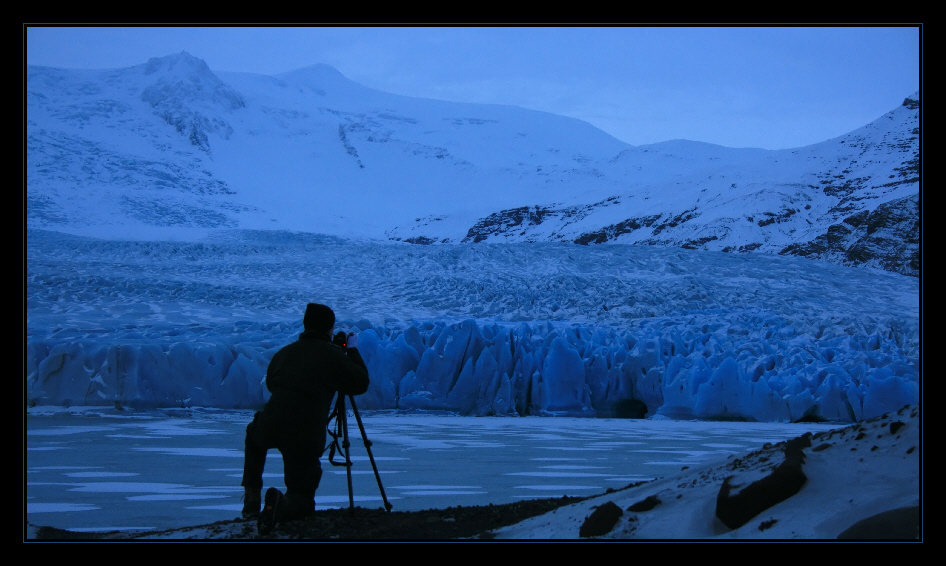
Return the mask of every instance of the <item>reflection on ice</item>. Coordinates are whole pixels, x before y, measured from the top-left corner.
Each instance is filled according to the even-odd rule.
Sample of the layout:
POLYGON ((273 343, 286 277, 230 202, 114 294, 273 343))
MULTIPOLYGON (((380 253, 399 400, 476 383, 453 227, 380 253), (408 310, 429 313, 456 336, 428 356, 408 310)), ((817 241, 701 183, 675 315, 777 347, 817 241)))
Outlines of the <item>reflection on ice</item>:
POLYGON ((612 476, 613 474, 594 473, 582 472, 565 472, 561 471, 557 472, 535 471, 529 472, 518 472, 508 473, 505 475, 518 476, 551 477, 572 478, 582 477, 587 478, 599 478, 612 476))
POLYGON ((205 447, 199 448, 160 447, 159 447, 146 447, 142 448, 133 448, 137 451, 160 452, 167 455, 187 456, 218 457, 243 458, 243 452, 235 449, 225 449, 205 447))
POLYGON ((175 501, 201 499, 215 499, 229 497, 226 495, 215 495, 198 493, 192 494, 185 494, 163 493, 162 494, 131 496, 125 498, 129 501, 175 501))
POLYGON ((58 426, 53 428, 31 431, 27 431, 27 435, 40 436, 62 436, 80 434, 85 434, 95 432, 100 432, 113 430, 111 428, 88 426, 58 426))
MULTIPOLYGON (((363 418, 383 486, 396 511, 506 503, 524 498, 590 495, 656 477, 666 471, 724 460, 730 454, 758 449, 763 442, 829 429, 833 425, 767 423, 711 423, 659 420, 637 421, 565 418, 495 418, 404 416, 366 413, 363 418), (475 432, 476 443, 455 440, 475 432), (522 485, 523 478, 550 480, 522 485), (538 441, 539 431, 553 432, 538 441)), ((241 506, 241 461, 244 430, 252 412, 191 411, 184 419, 159 414, 84 410, 71 414, 39 408, 27 417, 26 505, 28 521, 73 530, 148 526, 157 529, 208 523, 238 517, 241 506), (211 422, 219 434, 179 434, 170 439, 139 433, 164 428, 205 430, 211 422), (43 434, 65 428, 83 428, 91 418, 98 424, 81 435, 43 434), (122 477, 134 477, 137 481, 109 481, 122 477), (51 444, 66 450, 43 451, 51 444)), ((381 507, 382 503, 376 479, 360 438, 351 438, 351 477, 356 505, 381 507)), ((348 506, 348 475, 344 467, 332 466, 323 458, 324 475, 315 499, 318 508, 348 506)), ((264 474, 264 485, 284 489, 281 454, 272 450, 264 474)))
POLYGON ((29 513, 69 513, 83 511, 89 511, 100 510, 99 506, 88 504, 58 503, 29 503, 29 513))
POLYGON ((114 477, 118 477, 135 476, 139 474, 135 473, 110 472, 73 472, 64 474, 65 476, 73 478, 91 478, 114 477))
POLYGON ((541 491, 547 491, 563 493, 566 492, 580 492, 584 490, 594 489, 593 487, 585 485, 562 485, 556 484, 554 485, 531 485, 515 486, 515 489, 523 489, 541 491))

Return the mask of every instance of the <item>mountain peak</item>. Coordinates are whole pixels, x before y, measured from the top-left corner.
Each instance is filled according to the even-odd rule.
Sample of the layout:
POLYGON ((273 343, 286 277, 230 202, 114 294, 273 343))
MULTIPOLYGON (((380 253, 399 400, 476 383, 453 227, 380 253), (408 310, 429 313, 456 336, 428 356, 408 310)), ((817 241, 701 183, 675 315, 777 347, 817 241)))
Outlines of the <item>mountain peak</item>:
POLYGON ((346 88, 364 87, 355 83, 346 77, 339 71, 330 65, 319 63, 277 75, 278 78, 289 83, 318 89, 322 89, 343 86, 346 88))
POLYGON ((228 110, 242 108, 245 104, 241 95, 222 81, 203 60, 183 51, 178 54, 150 59, 144 66, 144 74, 155 82, 143 90, 142 99, 158 109, 159 115, 180 114, 179 110, 168 106, 178 107, 186 100, 206 100, 228 110))
POLYGON ((193 72, 213 74, 206 62, 184 51, 180 53, 161 57, 150 58, 145 65, 144 72, 148 75, 163 71, 166 72, 193 72))
POLYGON ((914 110, 918 108, 920 103, 920 98, 919 91, 915 91, 911 96, 904 99, 902 106, 909 108, 914 110))
POLYGON ((294 76, 296 75, 303 76, 320 76, 326 78, 337 79, 346 79, 342 73, 335 68, 327 64, 321 63, 317 63, 312 65, 307 66, 282 74, 294 76))
POLYGON ((330 65, 322 63, 318 63, 297 69, 297 71, 303 71, 313 73, 317 73, 338 78, 345 78, 343 74, 335 68, 330 65))

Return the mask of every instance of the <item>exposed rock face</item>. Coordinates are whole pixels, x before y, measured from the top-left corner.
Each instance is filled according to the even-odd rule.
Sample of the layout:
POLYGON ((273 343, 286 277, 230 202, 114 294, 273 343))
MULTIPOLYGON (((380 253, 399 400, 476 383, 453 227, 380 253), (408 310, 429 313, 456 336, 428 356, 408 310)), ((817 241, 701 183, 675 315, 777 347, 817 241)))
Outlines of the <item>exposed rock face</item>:
MULTIPOLYGON (((535 226, 541 224, 545 216, 552 212, 547 208, 537 206, 533 207, 522 207, 496 212, 482 219, 470 228, 466 236, 462 241, 466 243, 470 242, 477 243, 487 239, 490 235, 496 235, 511 231, 520 226, 535 226)), ((562 215, 561 211, 555 211, 557 215, 562 215)))
POLYGON ((175 128, 178 133, 188 138, 191 144, 206 152, 210 151, 210 134, 216 134, 226 139, 234 132, 232 126, 220 117, 209 115, 206 109, 214 109, 226 113, 246 107, 242 95, 224 83, 212 72, 204 61, 183 52, 179 55, 152 59, 144 66, 143 74, 161 77, 141 92, 141 100, 152 106, 154 114, 175 128))
POLYGON ((920 268, 919 239, 919 201, 918 194, 882 204, 872 211, 861 211, 844 219, 841 223, 830 226, 826 233, 809 242, 793 244, 780 251, 784 255, 794 255, 833 261, 852 266, 865 265, 912 276, 918 277, 920 268))
MULTIPOLYGON (((502 241, 561 241, 587 245, 614 242, 740 253, 757 252, 801 256, 854 266, 868 266, 915 277, 919 276, 919 99, 916 95, 877 121, 847 135, 808 147, 771 153, 758 160, 758 156, 714 155, 689 176, 682 174, 671 188, 663 178, 649 185, 632 182, 625 191, 592 204, 563 206, 559 204, 533 205, 503 210, 486 216, 470 228, 463 242, 502 241), (721 162, 732 159, 729 171, 712 169, 714 160, 721 162)), ((625 160, 665 152, 662 157, 691 159, 698 164, 700 147, 677 148, 680 154, 659 148, 626 153, 625 160)), ((659 159, 640 168, 658 167, 659 159)))
POLYGON ((658 233, 662 225, 658 224, 662 215, 656 215, 627 219, 618 223, 603 227, 599 230, 584 233, 574 239, 574 243, 585 245, 592 244, 600 244, 615 239, 620 236, 631 233, 641 228, 654 228, 654 233, 658 233))

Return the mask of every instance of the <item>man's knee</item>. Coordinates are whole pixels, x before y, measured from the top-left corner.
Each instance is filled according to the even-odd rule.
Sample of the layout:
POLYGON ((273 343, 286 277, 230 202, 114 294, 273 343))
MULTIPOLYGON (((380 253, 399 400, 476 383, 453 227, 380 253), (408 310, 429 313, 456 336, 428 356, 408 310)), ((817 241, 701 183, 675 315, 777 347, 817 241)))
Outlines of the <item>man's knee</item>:
POLYGON ((258 412, 254 415, 254 419, 246 426, 245 446, 254 448, 267 450, 276 447, 270 433, 261 417, 262 413, 258 412))

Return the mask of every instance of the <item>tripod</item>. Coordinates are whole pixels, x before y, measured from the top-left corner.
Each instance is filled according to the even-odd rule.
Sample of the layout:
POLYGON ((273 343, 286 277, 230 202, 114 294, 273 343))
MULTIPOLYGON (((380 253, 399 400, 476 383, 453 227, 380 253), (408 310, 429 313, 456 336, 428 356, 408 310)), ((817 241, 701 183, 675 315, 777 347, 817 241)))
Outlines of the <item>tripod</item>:
MULTIPOLYGON (((346 467, 350 510, 354 511, 352 479, 350 452, 350 443, 348 434, 347 413, 345 406, 345 395, 339 393, 337 397, 334 412, 329 416, 335 418, 335 428, 334 433, 330 428, 329 433, 333 438, 330 447, 329 462, 333 465, 346 467), (335 451, 343 452, 345 459, 343 463, 334 461, 335 451), (339 439, 341 439, 341 444, 339 447, 339 439)), ((375 461, 370 447, 372 443, 367 438, 364 427, 353 397, 348 395, 352 410, 355 417, 383 500, 386 511, 391 511, 392 505, 387 499, 375 461)))

